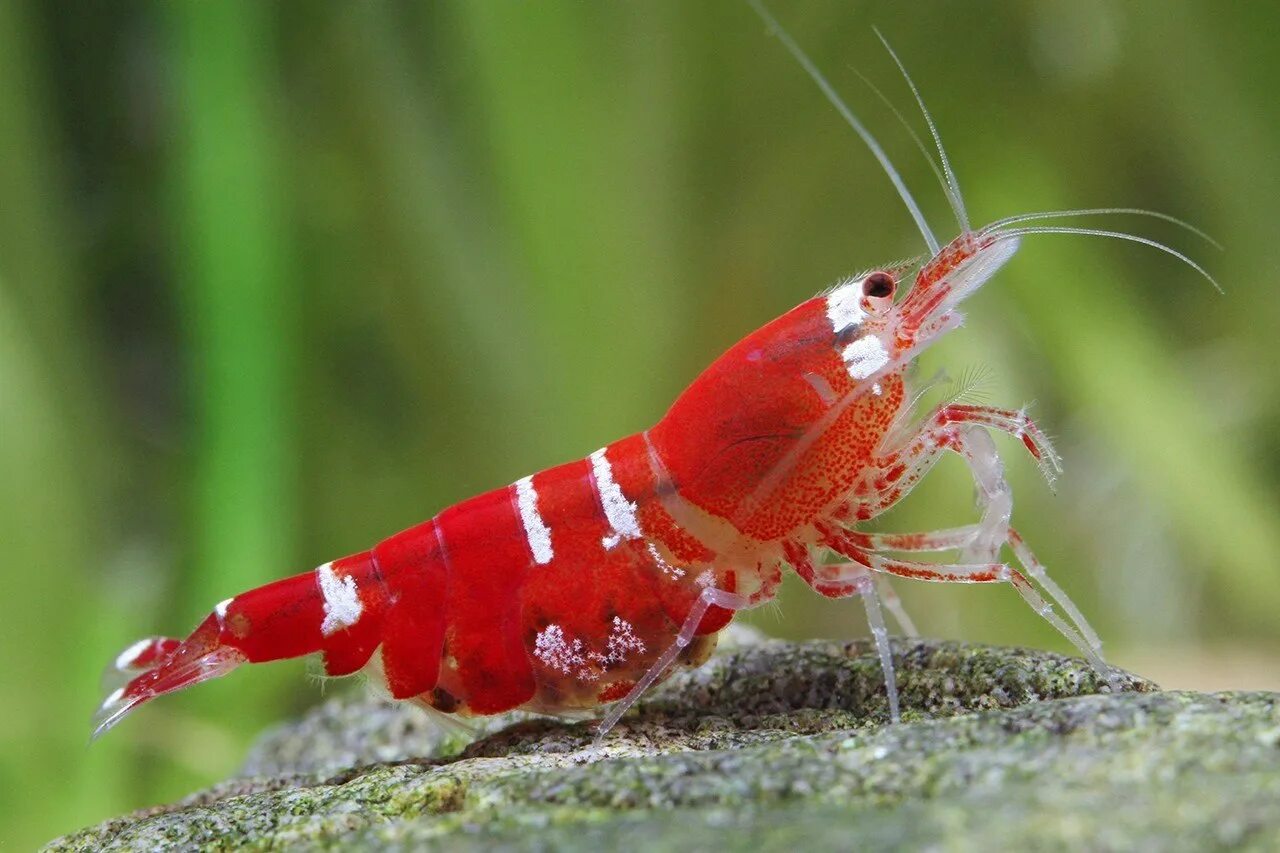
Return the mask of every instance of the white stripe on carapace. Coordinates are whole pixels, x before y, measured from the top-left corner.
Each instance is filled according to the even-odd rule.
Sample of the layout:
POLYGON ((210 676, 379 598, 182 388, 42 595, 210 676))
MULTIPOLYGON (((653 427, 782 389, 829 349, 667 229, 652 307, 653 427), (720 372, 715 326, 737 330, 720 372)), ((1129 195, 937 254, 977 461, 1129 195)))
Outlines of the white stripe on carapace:
POLYGON ((613 530, 613 535, 602 538, 602 545, 607 549, 612 549, 623 539, 634 539, 642 536, 636 512, 637 506, 627 499, 614 479, 611 465, 606 456, 606 448, 601 448, 590 455, 594 476, 594 481, 606 518, 613 530))
POLYGON ((137 641, 119 654, 115 661, 115 668, 119 671, 126 671, 132 668, 137 659, 148 649, 152 646, 154 640, 150 638, 137 641))
POLYGON ((337 577, 331 562, 319 566, 316 571, 317 581, 324 599, 323 608, 325 616, 321 626, 322 635, 327 637, 339 630, 351 627, 359 621, 363 611, 363 605, 360 599, 355 579, 351 576, 337 577))
POLYGON ((234 602, 234 597, 225 599, 217 604, 214 609, 215 612, 220 622, 225 620, 229 606, 234 602))
POLYGON ((532 552, 535 562, 541 565, 549 563, 554 557, 551 539, 551 532, 542 519, 537 506, 538 497, 532 481, 532 476, 526 476, 515 483, 518 508, 529 546, 532 552))
POLYGON ((843 283, 826 296, 826 312, 832 326, 833 332, 838 335, 851 327, 856 327, 862 323, 866 315, 861 306, 862 294, 861 279, 843 283))
POLYGON ((849 374, 855 379, 865 379, 880 370, 889 360, 889 355, 878 336, 869 334, 850 343, 844 350, 842 355, 849 374))

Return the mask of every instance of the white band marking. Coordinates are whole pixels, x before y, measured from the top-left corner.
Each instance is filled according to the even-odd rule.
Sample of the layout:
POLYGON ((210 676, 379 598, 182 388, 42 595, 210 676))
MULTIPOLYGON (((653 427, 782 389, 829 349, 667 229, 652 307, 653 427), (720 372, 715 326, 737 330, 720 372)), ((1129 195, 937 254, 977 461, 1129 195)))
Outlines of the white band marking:
POLYGON ((146 650, 150 648, 153 642, 152 638, 148 638, 137 641, 119 654, 115 661, 115 668, 119 671, 127 671, 133 668, 134 663, 146 650))
POLYGON ((123 699, 125 692, 125 687, 119 687, 109 694, 100 706, 100 710, 105 711, 113 708, 120 704, 123 699))
POLYGON ((889 362, 889 355, 883 344, 877 336, 869 334, 852 342, 844 349, 842 356, 851 377, 861 380, 871 376, 889 362))
POLYGON ((549 563, 554 556, 551 540, 551 532, 542 519, 537 506, 538 497, 532 481, 532 476, 527 476, 515 482, 518 508, 529 545, 536 563, 541 565, 549 563))
POLYGON ((225 621, 229 606, 233 603, 234 597, 225 599, 217 604, 214 609, 214 611, 220 622, 225 621))
POLYGON ((614 531, 614 536, 607 536, 602 539, 602 545, 607 549, 612 549, 623 539, 633 539, 640 538, 642 534, 636 513, 637 507, 635 503, 628 501, 613 477, 612 467, 605 454, 607 448, 601 448, 590 455, 597 490, 606 518, 614 531))
POLYGON ((322 565, 316 569, 317 578, 324 600, 323 606, 325 617, 321 626, 322 635, 327 637, 339 630, 351 627, 359 621, 363 610, 363 605, 359 597, 356 580, 352 576, 337 577, 331 562, 322 565))

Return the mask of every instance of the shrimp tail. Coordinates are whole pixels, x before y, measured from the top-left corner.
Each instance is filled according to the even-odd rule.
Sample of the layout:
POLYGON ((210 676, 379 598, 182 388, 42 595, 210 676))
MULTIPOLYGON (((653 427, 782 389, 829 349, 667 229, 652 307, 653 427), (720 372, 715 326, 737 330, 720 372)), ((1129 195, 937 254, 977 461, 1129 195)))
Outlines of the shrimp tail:
POLYGON ((276 581, 219 603, 187 638, 153 637, 140 640, 123 651, 114 661, 111 676, 128 680, 108 695, 94 717, 93 739, 102 735, 130 713, 152 699, 225 675, 244 663, 256 663, 297 657, 323 651, 326 671, 332 675, 351 674, 366 665, 379 643, 387 596, 371 554, 367 552, 323 565, 314 571, 276 581))

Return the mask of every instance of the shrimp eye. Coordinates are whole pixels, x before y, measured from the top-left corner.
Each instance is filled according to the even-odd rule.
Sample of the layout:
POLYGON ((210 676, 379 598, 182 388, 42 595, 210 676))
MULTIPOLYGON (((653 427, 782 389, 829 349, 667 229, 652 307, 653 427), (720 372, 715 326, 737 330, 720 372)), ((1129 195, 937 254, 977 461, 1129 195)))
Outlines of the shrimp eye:
POLYGON ((895 282, 892 276, 884 272, 875 272, 865 277, 863 285, 864 296, 880 298, 892 296, 895 290, 895 282))

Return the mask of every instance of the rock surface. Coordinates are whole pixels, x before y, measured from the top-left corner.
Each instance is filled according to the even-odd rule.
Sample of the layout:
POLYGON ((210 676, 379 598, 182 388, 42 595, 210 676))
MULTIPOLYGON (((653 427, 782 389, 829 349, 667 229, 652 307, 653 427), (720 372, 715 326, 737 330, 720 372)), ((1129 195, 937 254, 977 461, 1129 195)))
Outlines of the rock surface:
POLYGON ((320 847, 603 849, 607 848, 773 850, 921 847, 976 849, 1089 847, 1095 849, 1200 849, 1236 845, 1276 848, 1280 838, 1280 693, 1205 694, 1161 692, 1141 678, 1125 677, 1125 692, 1111 695, 1085 663, 1047 653, 905 639, 894 646, 905 722, 887 726, 884 689, 874 650, 866 643, 742 644, 655 691, 593 751, 591 724, 508 717, 487 721, 480 738, 437 726, 417 709, 354 696, 333 700, 260 740, 240 776, 171 805, 122 817, 50 843, 58 850, 320 847))

